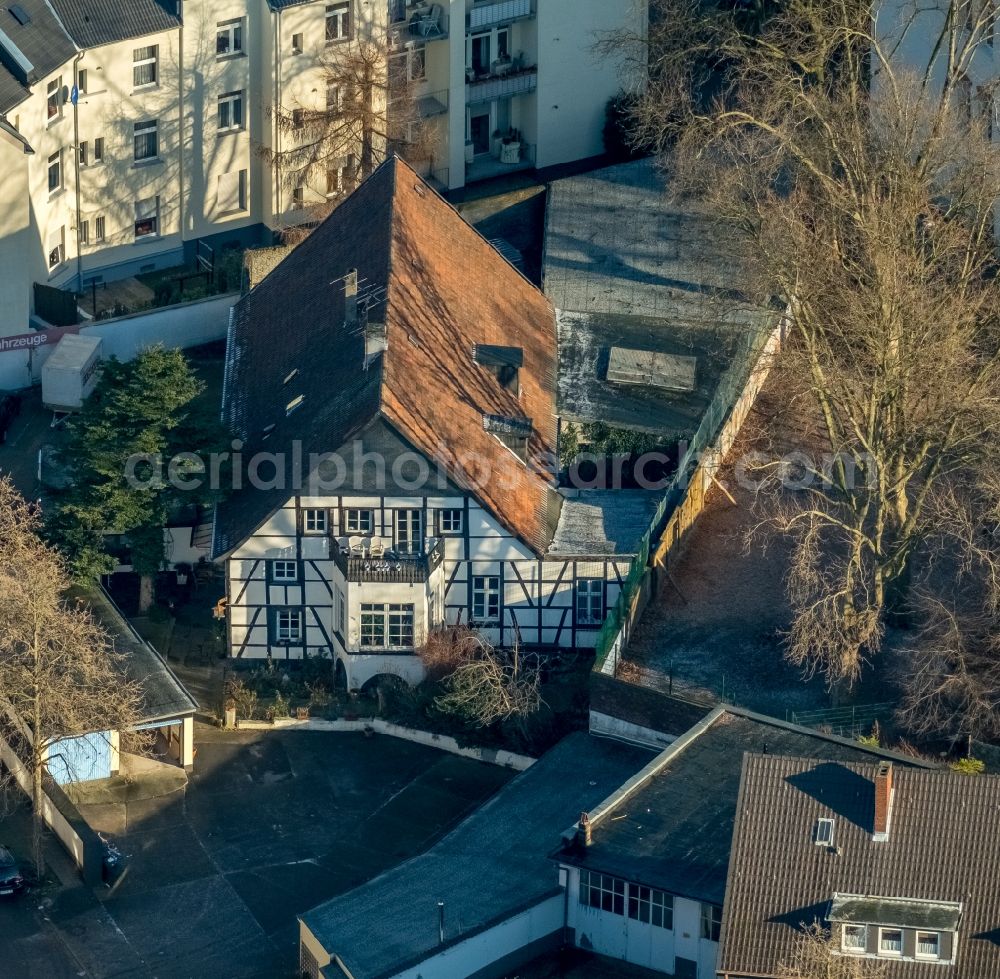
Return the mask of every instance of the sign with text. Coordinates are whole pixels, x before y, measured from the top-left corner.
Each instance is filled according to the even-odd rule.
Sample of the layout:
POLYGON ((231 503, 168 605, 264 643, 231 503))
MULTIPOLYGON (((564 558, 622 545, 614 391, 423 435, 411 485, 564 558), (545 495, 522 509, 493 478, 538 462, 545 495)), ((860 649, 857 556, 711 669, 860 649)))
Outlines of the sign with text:
POLYGON ((0 337, 0 353, 27 350, 29 351, 42 348, 55 346, 64 335, 79 332, 80 325, 54 328, 22 334, 0 337))

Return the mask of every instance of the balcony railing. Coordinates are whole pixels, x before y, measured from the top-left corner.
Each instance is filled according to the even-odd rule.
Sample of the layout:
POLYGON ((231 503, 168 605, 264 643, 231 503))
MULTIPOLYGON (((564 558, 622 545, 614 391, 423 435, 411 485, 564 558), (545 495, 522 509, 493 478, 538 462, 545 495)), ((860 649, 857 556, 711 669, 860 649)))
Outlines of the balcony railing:
POLYGON ((478 78, 466 84, 466 104, 472 104, 492 101, 498 99, 525 94, 535 91, 537 84, 537 67, 530 67, 501 74, 492 73, 487 76, 478 78))
POLYGON ((492 2, 476 3, 466 15, 466 25, 468 31, 478 30, 496 25, 534 17, 534 0, 492 0, 492 2))
POLYGON ((449 18, 445 4, 439 2, 422 4, 408 11, 394 11, 390 29, 393 48, 403 47, 407 42, 438 40, 448 38, 449 18))
POLYGON ((335 540, 331 543, 334 561, 348 581, 356 582, 417 583, 425 581, 442 563, 444 552, 443 540, 438 537, 426 540, 423 554, 399 554, 387 548, 382 555, 373 554, 367 549, 360 553, 352 552, 346 543, 335 540))

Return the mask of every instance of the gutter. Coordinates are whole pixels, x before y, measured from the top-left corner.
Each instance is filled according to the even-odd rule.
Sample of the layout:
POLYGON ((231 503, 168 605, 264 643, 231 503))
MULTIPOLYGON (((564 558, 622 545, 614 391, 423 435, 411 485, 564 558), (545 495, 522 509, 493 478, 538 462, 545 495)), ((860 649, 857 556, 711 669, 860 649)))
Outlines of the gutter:
POLYGON ((75 223, 76 245, 77 283, 77 292, 83 292, 83 263, 81 234, 82 210, 80 179, 81 174, 80 159, 79 126, 79 101, 80 93, 78 88, 79 76, 79 66, 85 54, 83 50, 78 50, 73 62, 73 69, 72 88, 77 88, 77 99, 73 106, 74 136, 73 140, 74 158, 75 188, 75 223))

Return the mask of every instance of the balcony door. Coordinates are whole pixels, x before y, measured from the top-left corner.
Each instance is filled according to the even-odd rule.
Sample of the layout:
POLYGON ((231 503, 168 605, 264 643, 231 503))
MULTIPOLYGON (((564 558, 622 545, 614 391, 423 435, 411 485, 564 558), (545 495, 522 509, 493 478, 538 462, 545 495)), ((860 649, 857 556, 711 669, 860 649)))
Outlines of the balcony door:
POLYGON ((491 153, 491 135, 493 130, 491 118, 491 107, 489 103, 484 106, 472 109, 470 119, 470 138, 472 142, 474 154, 478 156, 491 153))
POLYGON ((394 547, 398 554, 420 555, 423 549, 422 514, 421 509, 396 509, 395 517, 394 547))

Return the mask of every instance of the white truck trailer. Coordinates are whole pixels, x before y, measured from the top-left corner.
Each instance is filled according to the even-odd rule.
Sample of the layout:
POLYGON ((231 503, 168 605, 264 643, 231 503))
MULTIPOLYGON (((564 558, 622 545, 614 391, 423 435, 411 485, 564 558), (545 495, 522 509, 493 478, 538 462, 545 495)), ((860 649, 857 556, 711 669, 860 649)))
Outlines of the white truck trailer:
POLYGON ((96 385, 99 375, 102 342, 100 338, 67 333, 59 342, 42 366, 42 398, 44 407, 61 414, 79 410, 96 385))

